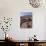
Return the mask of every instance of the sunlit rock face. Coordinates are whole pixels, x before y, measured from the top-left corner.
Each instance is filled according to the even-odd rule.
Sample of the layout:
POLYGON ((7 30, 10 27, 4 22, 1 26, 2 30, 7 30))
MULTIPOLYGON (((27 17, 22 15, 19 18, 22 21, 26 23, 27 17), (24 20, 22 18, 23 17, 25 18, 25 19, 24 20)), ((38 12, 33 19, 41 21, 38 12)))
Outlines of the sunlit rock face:
POLYGON ((30 5, 32 5, 32 7, 37 8, 41 6, 43 2, 43 0, 29 0, 30 5))

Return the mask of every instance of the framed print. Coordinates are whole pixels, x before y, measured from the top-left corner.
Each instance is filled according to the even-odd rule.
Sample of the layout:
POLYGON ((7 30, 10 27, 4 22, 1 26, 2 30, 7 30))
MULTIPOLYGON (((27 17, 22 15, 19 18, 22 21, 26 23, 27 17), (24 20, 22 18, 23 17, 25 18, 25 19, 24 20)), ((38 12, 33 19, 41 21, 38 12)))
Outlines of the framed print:
POLYGON ((20 28, 32 28, 32 12, 21 12, 20 21, 20 28))

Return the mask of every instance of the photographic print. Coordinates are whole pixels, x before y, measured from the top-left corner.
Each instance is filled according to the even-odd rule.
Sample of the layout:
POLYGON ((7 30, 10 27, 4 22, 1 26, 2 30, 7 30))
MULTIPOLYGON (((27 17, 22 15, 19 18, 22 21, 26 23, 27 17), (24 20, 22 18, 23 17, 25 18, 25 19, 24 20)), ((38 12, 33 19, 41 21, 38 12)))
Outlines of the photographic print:
POLYGON ((21 12, 20 21, 20 28, 32 28, 32 12, 21 12))

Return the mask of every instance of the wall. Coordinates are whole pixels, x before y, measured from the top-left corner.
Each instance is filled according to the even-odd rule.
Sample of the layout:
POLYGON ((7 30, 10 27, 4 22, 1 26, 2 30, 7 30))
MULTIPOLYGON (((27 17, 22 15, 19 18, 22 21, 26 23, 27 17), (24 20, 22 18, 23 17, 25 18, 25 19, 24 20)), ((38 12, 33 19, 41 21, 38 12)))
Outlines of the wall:
MULTIPOLYGON (((45 33, 45 15, 46 15, 45 11, 46 12, 46 9, 44 7, 41 8, 41 7, 37 9, 37 8, 33 8, 30 5, 28 0, 0 0, 0 19, 1 17, 6 16, 6 17, 13 17, 13 22, 12 22, 12 25, 10 31, 7 32, 10 34, 10 37, 12 37, 13 36, 14 40, 16 38, 16 40, 28 40, 29 39, 29 37, 31 37, 35 34, 37 35, 37 39, 39 39, 39 40, 44 40, 45 39, 45 34, 44 33, 45 33), (20 25, 19 24, 20 24, 20 13, 21 11, 29 11, 33 13, 33 18, 32 19, 33 19, 33 28, 32 29, 20 29, 20 25)), ((2 39, 2 36, 0 36, 0 39, 2 39)), ((2 33, 2 30, 1 32, 0 35, 2 35, 1 33, 2 33)), ((43 5, 44 6, 44 5, 43 5)))

